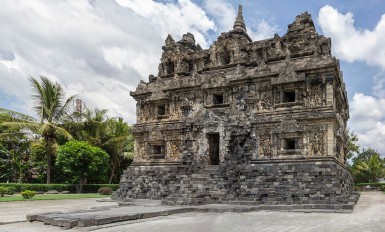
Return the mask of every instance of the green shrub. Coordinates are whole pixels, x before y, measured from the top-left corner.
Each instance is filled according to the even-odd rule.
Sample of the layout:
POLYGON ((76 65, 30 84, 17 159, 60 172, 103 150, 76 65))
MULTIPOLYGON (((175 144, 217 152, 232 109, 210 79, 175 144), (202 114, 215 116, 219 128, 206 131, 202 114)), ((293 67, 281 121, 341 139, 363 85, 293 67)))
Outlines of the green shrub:
POLYGON ((8 187, 0 186, 0 197, 4 197, 5 194, 8 194, 9 188, 8 187))
POLYGON ((13 187, 7 187, 8 189, 9 190, 5 193, 8 195, 13 195, 15 192, 15 188, 13 187))
MULTIPOLYGON (((65 191, 76 192, 76 188, 75 185, 67 184, 32 184, 12 183, 0 183, 0 187, 5 187, 9 188, 13 190, 13 192, 20 192, 26 190, 31 190, 39 192, 45 192, 50 190, 65 191)), ((119 184, 87 184, 83 186, 83 192, 86 193, 97 193, 99 188, 104 187, 109 187, 114 191, 119 188, 119 184)), ((10 193, 5 193, 8 194, 10 193)))
POLYGON ((24 191, 22 191, 21 194, 24 199, 30 199, 36 195, 36 191, 26 190, 24 191))
POLYGON ((356 183, 355 186, 362 187, 370 185, 368 186, 372 187, 378 187, 385 186, 385 183, 380 183, 376 182, 378 183, 356 183))
POLYGON ((86 193, 97 193, 100 188, 104 187, 108 187, 112 189, 113 192, 119 188, 119 184, 87 184, 83 186, 83 192, 86 193))
POLYGON ((98 192, 102 195, 111 195, 112 193, 112 189, 109 187, 102 187, 98 189, 98 192))

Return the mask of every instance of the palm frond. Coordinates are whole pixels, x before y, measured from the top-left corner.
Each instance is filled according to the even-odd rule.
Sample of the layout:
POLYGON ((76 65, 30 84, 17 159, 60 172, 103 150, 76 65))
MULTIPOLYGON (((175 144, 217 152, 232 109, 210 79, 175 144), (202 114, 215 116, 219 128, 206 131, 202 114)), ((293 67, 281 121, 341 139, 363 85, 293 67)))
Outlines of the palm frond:
POLYGON ((26 121, 37 122, 37 119, 36 119, 31 116, 18 112, 10 110, 4 109, 5 108, 0 108, 0 115, 6 115, 8 116, 6 120, 5 118, 0 118, 0 121, 26 121))

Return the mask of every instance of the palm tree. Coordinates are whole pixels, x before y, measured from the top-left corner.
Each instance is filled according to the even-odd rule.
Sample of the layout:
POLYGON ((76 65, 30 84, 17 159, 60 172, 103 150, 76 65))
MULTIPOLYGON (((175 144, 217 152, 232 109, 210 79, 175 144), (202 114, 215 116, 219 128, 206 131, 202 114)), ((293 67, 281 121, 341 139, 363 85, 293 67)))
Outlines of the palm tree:
POLYGON ((32 98, 33 98, 35 106, 33 108, 41 119, 39 120, 35 120, 28 116, 16 113, 12 114, 12 111, 5 112, 10 115, 14 115, 13 120, 7 122, 3 122, 2 125, 12 128, 20 133, 25 133, 26 128, 29 135, 32 132, 38 133, 43 139, 46 147, 47 165, 47 184, 51 183, 52 157, 55 151, 56 141, 59 137, 68 140, 72 139, 72 136, 59 124, 68 111, 69 105, 74 99, 75 95, 65 99, 65 95, 64 90, 60 84, 51 82, 48 78, 41 76, 41 82, 40 82, 32 77, 29 79, 33 92, 32 98))
POLYGON ((118 120, 114 119, 108 119, 107 124, 106 135, 110 138, 103 144, 103 148, 111 155, 112 167, 111 174, 109 179, 109 183, 112 183, 113 178, 115 174, 116 168, 118 167, 120 159, 119 158, 123 156, 128 144, 132 140, 131 127, 119 117, 118 120))
POLYGON ((86 109, 84 113, 78 114, 74 118, 71 114, 71 116, 67 117, 65 123, 63 124, 66 129, 71 133, 76 140, 82 141, 86 141, 92 145, 95 146, 101 147, 105 138, 105 133, 107 117, 106 118, 107 109, 101 109, 95 108, 94 110, 86 109))
POLYGON ((355 166, 356 176, 357 174, 363 177, 366 181, 373 182, 377 182, 379 178, 380 178, 384 177, 385 173, 385 166, 379 155, 377 153, 373 153, 368 159, 363 161, 359 161, 355 166))
POLYGON ((47 184, 51 183, 52 156, 55 150, 56 138, 63 137, 70 140, 72 137, 65 129, 58 125, 60 121, 68 112, 69 105, 73 100, 76 95, 71 96, 65 100, 65 94, 62 86, 58 83, 51 82, 48 78, 41 76, 41 82, 40 82, 32 77, 29 80, 33 89, 33 93, 32 97, 34 101, 35 106, 33 107, 38 115, 40 116, 40 133, 44 140, 46 145, 47 165, 47 184))

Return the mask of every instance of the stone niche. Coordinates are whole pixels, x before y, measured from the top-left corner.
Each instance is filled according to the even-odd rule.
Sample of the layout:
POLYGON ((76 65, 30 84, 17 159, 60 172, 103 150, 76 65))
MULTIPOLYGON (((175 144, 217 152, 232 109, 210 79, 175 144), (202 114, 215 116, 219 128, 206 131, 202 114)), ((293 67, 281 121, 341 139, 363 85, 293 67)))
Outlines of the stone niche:
POLYGON ((338 60, 330 54, 331 40, 317 33, 310 15, 306 12, 297 16, 284 35, 261 41, 252 41, 248 35, 240 6, 233 30, 224 33, 207 49, 202 49, 191 33, 184 34, 180 41, 176 41, 169 35, 165 42, 157 76, 150 75, 148 82, 141 81, 131 96, 137 101, 137 123, 133 128, 135 143, 134 161, 122 175, 119 189, 113 195, 113 199, 138 198, 162 199, 164 204, 194 204, 248 201, 263 204, 329 204, 338 209, 345 204, 355 205, 352 177, 346 168, 347 139, 346 124, 349 117, 347 97, 338 60))

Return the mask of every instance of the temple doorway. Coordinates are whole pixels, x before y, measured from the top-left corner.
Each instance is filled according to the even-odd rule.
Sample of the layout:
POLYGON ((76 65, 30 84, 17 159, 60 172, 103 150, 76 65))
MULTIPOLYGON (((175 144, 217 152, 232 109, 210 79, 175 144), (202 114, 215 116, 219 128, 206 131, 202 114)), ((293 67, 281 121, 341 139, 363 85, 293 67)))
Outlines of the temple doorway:
POLYGON ((215 133, 211 134, 207 134, 209 149, 209 164, 212 165, 218 165, 219 163, 219 146, 220 140, 219 133, 215 133))

